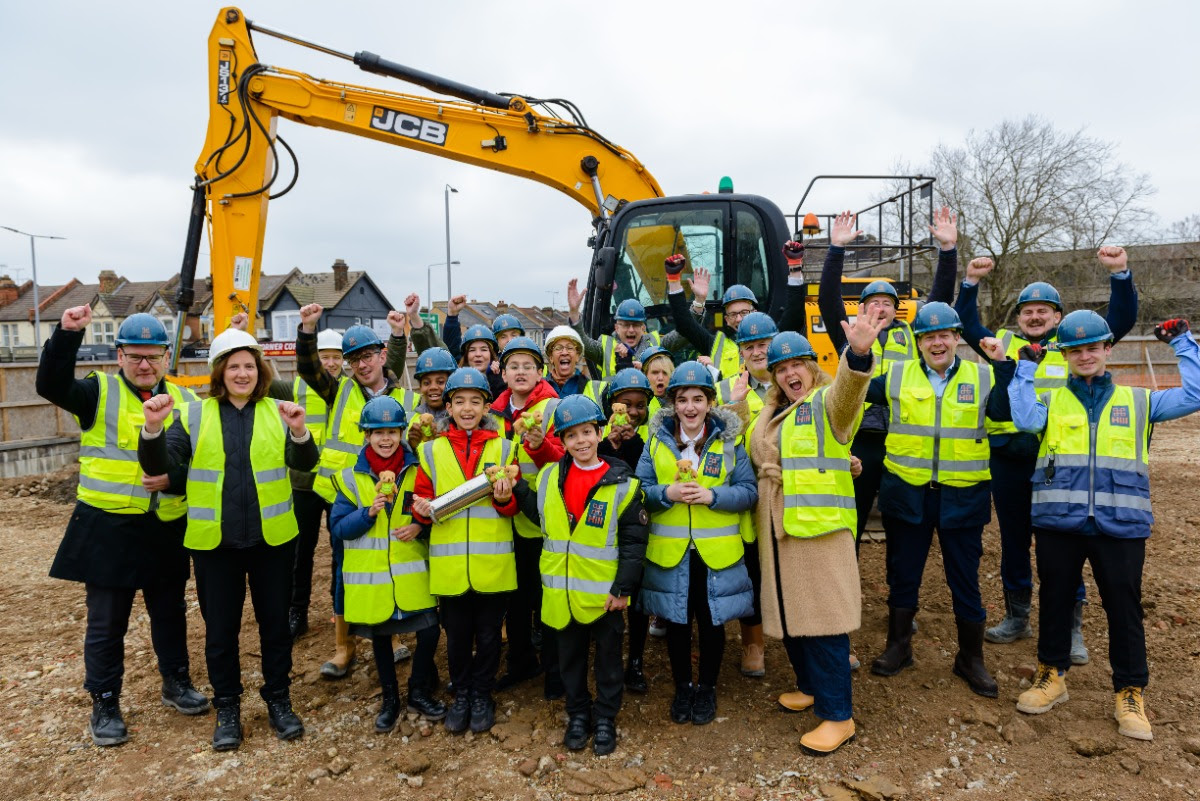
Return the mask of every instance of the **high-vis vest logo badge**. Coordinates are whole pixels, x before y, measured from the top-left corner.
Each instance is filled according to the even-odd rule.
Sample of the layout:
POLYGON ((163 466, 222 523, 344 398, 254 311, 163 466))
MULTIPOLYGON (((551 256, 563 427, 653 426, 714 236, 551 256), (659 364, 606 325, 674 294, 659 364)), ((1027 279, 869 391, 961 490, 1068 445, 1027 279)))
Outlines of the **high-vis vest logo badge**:
POLYGON ((812 423, 812 408, 810 403, 806 402, 799 405, 795 410, 794 421, 795 425, 808 425, 812 423))
POLYGON ((589 504, 585 520, 586 525, 596 527, 604 526, 608 503, 603 501, 592 500, 589 504))
POLYGON ((975 388, 973 384, 961 383, 958 386, 958 403, 973 404, 975 401, 975 388))
POLYGON ((897 344, 903 347, 907 347, 907 339, 903 329, 896 328, 892 335, 893 341, 897 344))
POLYGON ((721 455, 716 453, 706 454, 703 470, 704 477, 719 477, 721 468, 721 455))
POLYGON ((1110 425, 1126 427, 1130 426, 1130 420, 1129 407, 1125 405, 1121 405, 1111 407, 1110 414, 1110 425))

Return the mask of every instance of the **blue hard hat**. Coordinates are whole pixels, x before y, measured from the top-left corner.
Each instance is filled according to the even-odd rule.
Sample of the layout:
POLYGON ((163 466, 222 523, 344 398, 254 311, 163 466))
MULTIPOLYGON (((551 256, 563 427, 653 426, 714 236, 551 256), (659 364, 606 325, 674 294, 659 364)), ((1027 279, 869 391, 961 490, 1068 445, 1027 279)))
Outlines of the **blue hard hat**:
POLYGON ((881 280, 876 280, 867 284, 860 294, 859 303, 865 303, 868 297, 875 295, 888 295, 893 301, 894 305, 899 306, 899 297, 896 289, 889 281, 881 280))
POLYGON ((672 367, 674 367, 674 358, 669 350, 657 345, 649 345, 636 354, 635 360, 641 363, 644 369, 648 362, 658 356, 666 356, 672 363, 672 367))
POLYGON ((125 319, 119 327, 116 337, 115 344, 120 345, 140 345, 169 346, 169 340, 167 332, 163 324, 155 317, 147 313, 137 313, 125 319))
POLYGON ((961 320, 957 312, 948 304, 939 301, 928 303, 921 307, 911 325, 912 332, 918 336, 928 333, 944 330, 962 331, 961 320))
POLYGON ((578 425, 592 422, 602 424, 605 418, 601 409, 593 400, 581 394, 575 394, 564 398, 556 405, 553 416, 553 426, 557 435, 561 436, 562 432, 568 428, 578 425))
POLYGON ((369 327, 359 324, 348 327, 342 338, 342 354, 347 357, 356 352, 371 347, 377 347, 382 348, 384 344, 374 330, 369 327))
POLYGON ((686 361, 678 366, 674 371, 668 383, 667 392, 669 396, 679 389, 690 387, 695 387, 703 389, 710 395, 715 395, 715 381, 709 369, 697 361, 686 361))
POLYGON ((741 320, 738 327, 735 341, 739 345, 754 341, 773 338, 778 332, 778 326, 770 316, 761 312, 751 312, 741 320))
POLYGON ((746 301, 757 306, 758 302, 754 293, 749 287, 740 284, 736 284, 727 288, 722 297, 722 306, 726 306, 735 301, 746 301))
POLYGON ((367 430, 385 428, 397 428, 402 429, 407 426, 406 414, 402 406, 395 398, 385 395, 372 398, 365 404, 361 413, 359 423, 360 429, 367 430))
POLYGON ((767 352, 767 369, 773 371, 777 365, 789 360, 798 358, 816 360, 815 352, 807 338, 795 331, 783 331, 773 337, 767 352))
POLYGON ((516 353, 527 353, 533 356, 539 367, 544 366, 544 358, 541 350, 533 340, 526 336, 518 336, 513 338, 506 344, 501 353, 499 359, 502 369, 510 357, 516 353))
POLYGON ((447 349, 439 347, 425 349, 418 357, 414 377, 418 379, 425 374, 438 372, 451 373, 457 369, 457 364, 447 349))
POLYGON ((478 341, 485 341, 490 343, 493 353, 497 350, 497 341, 495 336, 490 328, 481 324, 476 324, 467 328, 463 336, 461 343, 461 350, 464 354, 471 343, 478 341))
POLYGON ((525 334, 524 327, 516 316, 511 314, 501 314, 492 322, 492 334, 497 335, 505 331, 512 330, 518 330, 522 336, 525 334))
POLYGON ((1028 284, 1020 293, 1016 305, 1017 310, 1026 303, 1038 302, 1047 304, 1062 312, 1063 308, 1059 292, 1050 284, 1046 282, 1039 281, 1028 284))
POLYGON ((617 372, 607 385, 605 392, 605 397, 610 400, 621 392, 633 390, 643 391, 649 398, 654 396, 653 390, 650 386, 646 377, 641 371, 634 368, 624 368, 617 372))
POLYGON ((1057 329, 1057 340, 1060 348, 1068 348, 1098 342, 1107 342, 1113 340, 1112 332, 1106 320, 1094 311, 1090 310, 1076 310, 1066 315, 1061 321, 1057 329))
POLYGON ((469 389, 481 392, 488 401, 492 400, 492 393, 486 377, 479 370, 469 367, 460 367, 453 372, 447 380, 444 391, 445 397, 448 402, 456 391, 469 389))
POLYGON ((647 319, 646 313, 643 304, 633 298, 622 301, 617 307, 614 319, 618 321, 641 323, 645 323, 647 319))

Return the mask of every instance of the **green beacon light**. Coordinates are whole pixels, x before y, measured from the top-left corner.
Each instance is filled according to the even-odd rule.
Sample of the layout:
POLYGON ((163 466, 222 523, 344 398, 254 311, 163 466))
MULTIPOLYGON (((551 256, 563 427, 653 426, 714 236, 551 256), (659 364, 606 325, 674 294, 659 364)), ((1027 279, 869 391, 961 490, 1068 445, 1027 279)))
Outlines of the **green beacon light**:
POLYGON ((720 179, 718 189, 718 194, 732 194, 734 191, 732 179, 728 176, 725 176, 720 179))

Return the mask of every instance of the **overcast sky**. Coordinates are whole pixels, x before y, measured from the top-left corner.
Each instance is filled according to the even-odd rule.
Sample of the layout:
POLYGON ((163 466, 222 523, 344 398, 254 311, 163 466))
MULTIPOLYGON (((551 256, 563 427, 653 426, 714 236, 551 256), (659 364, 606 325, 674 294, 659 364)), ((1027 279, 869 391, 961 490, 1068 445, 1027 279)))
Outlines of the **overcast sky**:
MULTIPOLYGON (((1159 191, 1149 202, 1165 225, 1200 211, 1200 46, 1200 4, 1177 2, 796 2, 572 2, 306 3, 259 0, 242 8, 251 20, 345 51, 369 50, 402 63, 490 90, 572 99, 595 129, 639 156, 669 194, 714 190, 721 175, 731 175, 738 190, 767 196, 791 212, 812 175, 823 173, 887 173, 898 160, 920 164, 937 142, 961 143, 968 131, 1032 113, 1118 144, 1120 159, 1148 175, 1159 191)), ((38 244, 39 283, 90 282, 106 267, 135 280, 166 279, 179 270, 190 198, 188 186, 206 129, 206 39, 220 6, 193 0, 5 3, 0 28, 0 224, 68 239, 38 244)), ((279 129, 300 156, 301 178, 294 192, 270 205, 263 271, 326 270, 336 257, 370 273, 395 305, 411 290, 425 294, 427 263, 445 260, 443 185, 452 184, 451 221, 454 286, 476 298, 543 304, 588 268, 589 215, 583 206, 540 184, 368 140, 281 121, 279 129)), ((401 82, 360 72, 350 63, 257 35, 259 60, 323 77, 425 95, 401 82)), ((29 279, 29 241, 0 230, 0 271, 29 279)), ((814 195, 810 210, 825 212, 865 203, 872 189, 814 195)), ((445 273, 434 271, 434 300, 445 298, 445 273)))

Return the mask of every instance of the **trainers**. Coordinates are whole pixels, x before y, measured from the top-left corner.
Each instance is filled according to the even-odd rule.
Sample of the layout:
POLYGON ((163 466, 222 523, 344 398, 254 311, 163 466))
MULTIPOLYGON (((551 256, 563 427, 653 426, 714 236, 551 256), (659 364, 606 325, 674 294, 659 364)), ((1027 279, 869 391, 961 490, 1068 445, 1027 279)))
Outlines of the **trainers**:
POLYGON ((1065 671, 1039 662, 1037 675, 1031 687, 1019 696, 1016 707, 1019 711, 1029 714, 1041 714, 1049 711, 1055 706, 1069 700, 1065 679, 1065 671))
POLYGON ((582 714, 570 716, 563 738, 564 747, 572 751, 579 751, 586 747, 591 735, 591 722, 589 716, 582 714))
POLYGON ((208 711, 211 705, 209 699, 194 688, 187 669, 183 668, 172 675, 163 677, 162 688, 162 703, 186 715, 197 715, 208 711))
POLYGON ((690 722, 692 718, 692 709, 694 694, 693 686, 689 684, 677 685, 675 695, 670 707, 670 717, 673 722, 681 724, 690 722))
POLYGON ((393 655, 393 662, 396 664, 411 658, 412 654, 411 649, 405 644, 401 643, 394 648, 393 655))
POLYGON ((455 694, 454 699, 445 716, 444 725, 448 732, 456 734, 464 732, 468 727, 471 716, 470 699, 466 690, 455 694))
POLYGON ((495 705, 490 693, 476 695, 470 699, 470 722, 469 727, 471 731, 478 734, 490 730, 495 722, 495 705))
POLYGON ((662 638, 666 636, 666 628, 667 620, 658 616, 652 616, 649 622, 648 635, 658 638, 662 638))
POLYGON ((592 743, 593 753, 597 756, 603 756, 611 753, 615 750, 617 742, 617 734, 614 720, 610 718, 598 718, 595 723, 592 743))
POLYGON ((119 692, 115 691, 100 692, 91 692, 93 702, 89 728, 93 743, 97 746, 112 746, 122 744, 130 738, 122 716, 119 703, 119 692))
POLYGON ((1131 686, 1122 689, 1114 695, 1115 707, 1114 716, 1119 725, 1119 734, 1132 738, 1149 741, 1153 739, 1152 729, 1145 712, 1142 688, 1131 686))
POLYGON ((212 747, 214 751, 220 752, 238 749, 242 742, 242 728, 240 716, 240 703, 236 698, 229 702, 217 703, 217 717, 212 740, 212 747))
POLYGON ((716 705, 715 688, 702 685, 698 685, 695 692, 692 708, 691 722, 695 725, 704 725, 710 723, 716 716, 716 705))
POLYGON ((267 701, 269 727, 280 740, 292 740, 301 737, 304 733, 304 727, 301 720, 294 711, 289 696, 284 696, 267 701))
POLYGON ((447 708, 445 704, 435 698, 423 688, 414 688, 410 687, 408 695, 407 706, 408 711, 422 716, 429 720, 436 721, 444 719, 447 714, 447 708))

